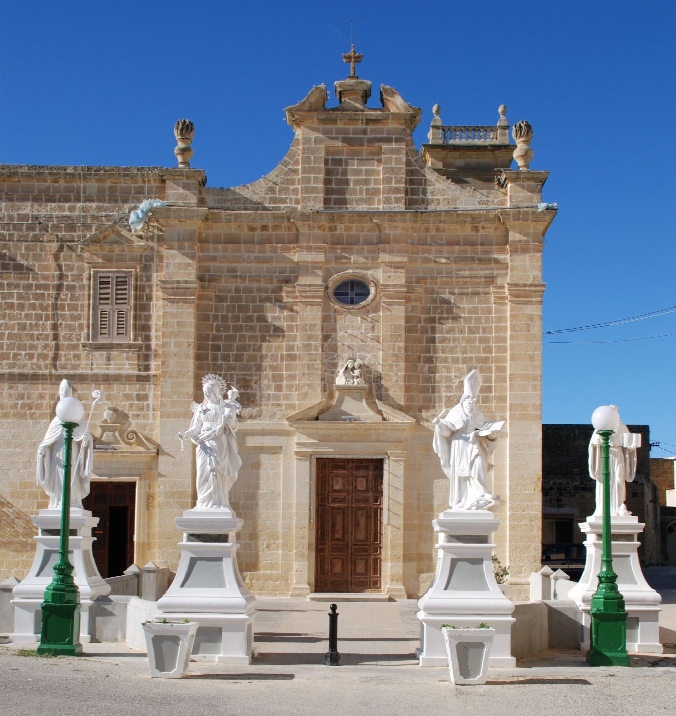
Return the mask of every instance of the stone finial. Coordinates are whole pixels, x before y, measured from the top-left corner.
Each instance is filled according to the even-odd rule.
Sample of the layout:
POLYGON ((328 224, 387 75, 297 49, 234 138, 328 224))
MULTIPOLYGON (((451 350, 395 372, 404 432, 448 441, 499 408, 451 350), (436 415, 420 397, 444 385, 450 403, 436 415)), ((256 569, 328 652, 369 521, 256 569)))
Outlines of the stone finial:
POLYGON ((498 142, 501 144, 509 144, 509 122, 506 116, 507 109, 506 105, 502 104, 498 107, 499 119, 497 123, 497 128, 498 142))
POLYGON ((517 164, 519 170, 528 170, 529 166, 534 154, 533 150, 530 146, 533 136, 533 130, 531 125, 527 121, 523 120, 518 122, 513 126, 512 135, 518 147, 514 150, 513 157, 517 164))
POLYGON ((431 144, 442 144, 442 120, 440 116, 441 108, 439 104, 434 104, 432 108, 433 116, 428 134, 428 142, 431 144))
POLYGON ((174 126, 174 132, 177 143, 174 153, 177 158, 179 168, 189 168, 191 159, 195 151, 191 147, 194 135, 194 124, 188 119, 179 119, 174 126))

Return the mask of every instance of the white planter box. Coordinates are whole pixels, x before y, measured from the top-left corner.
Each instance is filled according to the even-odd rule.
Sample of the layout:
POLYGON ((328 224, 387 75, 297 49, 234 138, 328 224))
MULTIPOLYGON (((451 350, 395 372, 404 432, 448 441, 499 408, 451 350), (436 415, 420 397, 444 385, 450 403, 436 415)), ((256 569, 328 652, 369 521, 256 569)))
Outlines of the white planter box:
POLYGON ((484 629, 474 628, 442 628, 448 656, 451 681, 457 685, 478 685, 485 684, 495 631, 493 628, 484 629))
POLYGON ((145 634, 150 673, 150 677, 169 678, 182 678, 187 671, 196 633, 199 623, 195 621, 190 622, 147 622, 143 626, 145 634))

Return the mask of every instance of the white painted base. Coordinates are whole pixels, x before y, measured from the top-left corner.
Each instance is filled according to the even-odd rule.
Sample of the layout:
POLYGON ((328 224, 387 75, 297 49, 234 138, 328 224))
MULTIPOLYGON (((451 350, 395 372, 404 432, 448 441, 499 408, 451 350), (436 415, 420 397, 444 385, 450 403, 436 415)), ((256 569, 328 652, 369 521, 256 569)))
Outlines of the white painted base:
POLYGON ((239 572, 236 559, 237 545, 234 541, 235 534, 242 527, 242 520, 236 518, 230 510, 195 509, 184 512, 183 518, 177 518, 176 524, 184 533, 184 540, 180 543, 181 557, 175 579, 163 597, 157 602, 158 616, 173 620, 190 619, 199 623, 191 658, 217 663, 249 664, 254 653, 253 642, 254 638, 253 623, 255 598, 245 586, 239 572))
POLYGON ((434 529, 439 535, 435 576, 430 589, 418 602, 420 609, 417 615, 421 623, 421 646, 418 653, 420 666, 445 666, 449 664, 441 624, 451 624, 458 628, 472 628, 483 622, 495 630, 490 666, 513 667, 517 663, 511 652, 511 633, 514 605, 503 593, 495 580, 492 563, 493 545, 489 538, 500 524, 489 511, 448 510, 433 521, 434 529))
MULTIPOLYGON (((661 596, 649 586, 643 575, 638 557, 638 536, 643 530, 644 526, 635 515, 611 516, 613 570, 618 574, 617 586, 624 599, 627 612, 627 650, 631 653, 663 653, 663 648, 659 640, 659 619, 661 596)), ((602 516, 594 515, 579 527, 587 536, 585 543, 587 554, 584 572, 579 582, 569 591, 568 598, 574 601, 580 609, 583 627, 583 639, 579 647, 584 650, 589 649, 589 611, 592 597, 598 587, 598 574, 601 569, 602 545, 602 516)))
MULTIPOLYGON (((10 637, 11 641, 27 643, 40 641, 41 625, 41 608, 45 590, 53 578, 53 568, 58 559, 61 510, 45 509, 31 519, 40 532, 35 538, 37 544, 35 557, 27 577, 13 589, 14 621, 14 632, 10 637)), ((93 601, 99 596, 109 595, 111 588, 99 574, 92 554, 93 537, 90 531, 100 522, 88 510, 72 508, 70 512, 70 529, 76 533, 69 537, 69 558, 74 568, 73 577, 80 591, 81 610, 80 615, 80 641, 85 644, 91 641, 89 609, 93 601)))
POLYGON ((181 621, 188 620, 198 622, 198 626, 192 650, 192 660, 212 663, 235 664, 250 664, 252 658, 256 653, 253 643, 253 615, 221 615, 198 613, 182 613, 178 614, 170 613, 157 614, 156 619, 165 618, 170 621, 181 621))

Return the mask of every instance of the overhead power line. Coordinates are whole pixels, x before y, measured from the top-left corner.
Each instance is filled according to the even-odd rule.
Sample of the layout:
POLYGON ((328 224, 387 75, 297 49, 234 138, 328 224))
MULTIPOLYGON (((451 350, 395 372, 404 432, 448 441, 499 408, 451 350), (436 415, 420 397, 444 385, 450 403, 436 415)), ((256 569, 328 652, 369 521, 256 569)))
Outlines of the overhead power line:
POLYGON ((600 341, 546 341, 547 344, 578 344, 582 345, 619 343, 622 342, 629 342, 649 340, 653 339, 676 336, 676 333, 669 333, 660 335, 626 339, 620 339, 600 341))
POLYGON ((676 312, 676 306, 673 306, 655 311, 637 315, 632 317, 582 326, 551 331, 544 332, 543 335, 553 335, 580 331, 615 326, 661 316, 676 312))
MULTIPOLYGON (((649 446, 652 448, 655 447, 668 453, 672 455, 676 454, 673 450, 669 450, 661 446, 664 445, 670 445, 669 443, 657 441, 651 441, 649 446)), ((676 446, 670 446, 672 447, 676 447, 676 446)))

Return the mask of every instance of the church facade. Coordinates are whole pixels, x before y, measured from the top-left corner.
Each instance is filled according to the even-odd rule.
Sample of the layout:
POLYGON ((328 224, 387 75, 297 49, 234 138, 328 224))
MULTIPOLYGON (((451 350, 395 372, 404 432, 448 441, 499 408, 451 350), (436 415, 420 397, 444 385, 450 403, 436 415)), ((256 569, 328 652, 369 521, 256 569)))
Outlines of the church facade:
MULTIPOLYGON (((371 83, 356 76, 353 63, 350 77, 335 84, 336 106, 328 106, 325 86, 314 87, 303 100, 285 111, 295 136, 286 157, 269 175, 247 186, 208 188, 204 171, 192 168, 1 166, 2 230, 0 257, 3 321, 0 422, 0 578, 24 576, 35 554, 31 518, 48 500, 35 481, 35 451, 51 418, 61 378, 69 378, 88 411, 95 388, 104 394, 90 421, 96 440, 89 507, 100 518, 95 551, 103 576, 118 574, 130 563, 177 567, 180 536, 173 519, 195 504, 195 450, 176 437, 190 425, 192 401, 201 400, 201 377, 215 372, 237 388, 243 409, 237 435, 242 467, 230 495, 233 509, 244 521, 237 558, 243 577, 254 593, 301 596, 313 592, 374 592, 412 598, 426 591, 434 571, 434 535, 430 521, 448 506, 448 482, 432 449, 433 418, 459 400, 465 375, 477 367, 483 376, 479 404, 487 419, 507 421, 495 448, 489 487, 499 497, 496 554, 509 569, 514 598, 526 598, 529 573, 541 565, 541 379, 542 247, 555 210, 540 202, 547 172, 530 170, 530 126, 515 124, 513 145, 503 106, 495 126, 445 126, 436 106, 427 141, 418 151, 411 136, 422 115, 389 86, 381 85, 379 106, 370 106, 371 83), (147 199, 161 199, 136 232, 128 224, 129 213, 147 199), (521 168, 510 168, 514 154, 521 168)), ((185 123, 177 128, 178 156, 185 165, 193 129, 185 123)))

